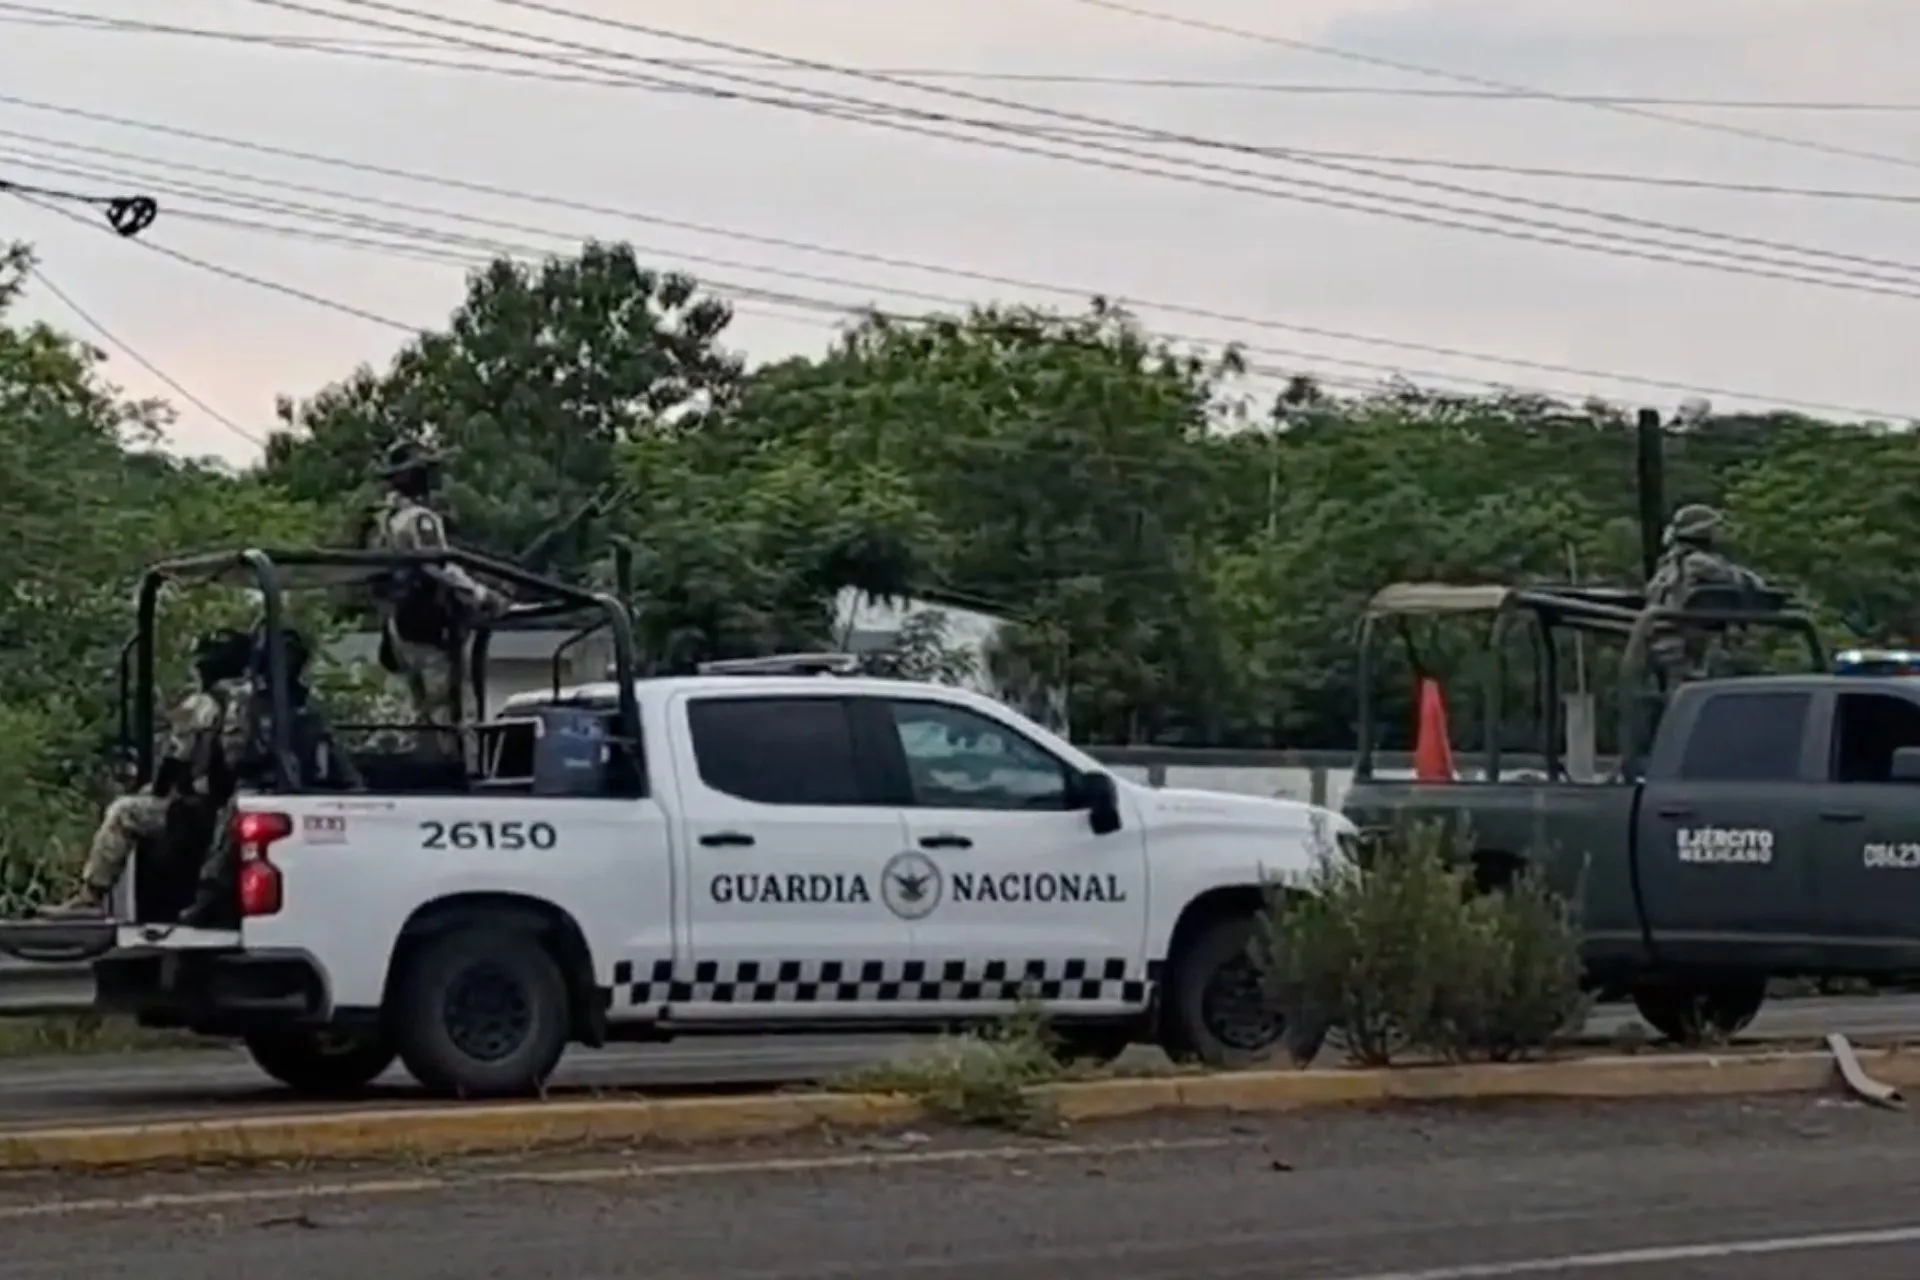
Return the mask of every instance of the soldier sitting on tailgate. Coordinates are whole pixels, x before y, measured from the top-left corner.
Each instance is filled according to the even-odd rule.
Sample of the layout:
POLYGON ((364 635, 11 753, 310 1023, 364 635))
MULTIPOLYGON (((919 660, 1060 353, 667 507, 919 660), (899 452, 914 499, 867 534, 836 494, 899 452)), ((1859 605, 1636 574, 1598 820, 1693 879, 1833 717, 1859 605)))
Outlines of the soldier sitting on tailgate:
MULTIPOLYGON (((350 756, 339 749, 323 717, 312 704, 307 677, 310 650, 298 630, 281 629, 290 722, 288 771, 298 787, 328 790, 357 790, 364 784, 350 756)), ((267 652, 267 633, 262 629, 249 639, 250 656, 243 696, 233 704, 238 710, 230 767, 239 786, 271 786, 277 778, 272 689, 267 652)), ((178 920, 188 927, 216 927, 227 923, 234 910, 233 895, 239 851, 232 832, 233 803, 229 801, 222 811, 200 871, 195 898, 178 920)))
MULTIPOLYGON (((451 727, 457 722, 459 673, 466 640, 475 622, 500 616, 511 603, 506 597, 473 579, 459 565, 445 564, 402 570, 385 576, 374 585, 382 616, 381 666, 404 680, 417 725, 451 727)), ((429 505, 438 486, 442 457, 430 444, 404 439, 389 449, 381 472, 388 489, 372 520, 368 540, 369 548, 403 552, 445 550, 449 546, 442 517, 429 505)))
MULTIPOLYGON (((1684 608, 1699 588, 1711 586, 1749 588, 1765 586, 1760 576, 1721 553, 1718 544, 1725 523, 1718 510, 1703 504, 1687 504, 1675 512, 1663 535, 1663 554, 1646 589, 1647 607, 1684 608)), ((1653 636, 1650 654, 1655 668, 1674 680, 1704 675, 1709 637, 1694 629, 1663 626, 1653 636)))
POLYGON ((167 730, 151 782, 145 791, 112 800, 95 834, 82 872, 82 888, 75 897, 49 910, 48 914, 64 916, 105 916, 112 891, 124 873, 139 840, 160 838, 165 833, 170 804, 185 802, 213 805, 225 803, 232 784, 230 754, 238 751, 236 706, 244 701, 250 640, 243 632, 222 629, 202 636, 195 644, 193 658, 198 687, 169 712, 167 730))

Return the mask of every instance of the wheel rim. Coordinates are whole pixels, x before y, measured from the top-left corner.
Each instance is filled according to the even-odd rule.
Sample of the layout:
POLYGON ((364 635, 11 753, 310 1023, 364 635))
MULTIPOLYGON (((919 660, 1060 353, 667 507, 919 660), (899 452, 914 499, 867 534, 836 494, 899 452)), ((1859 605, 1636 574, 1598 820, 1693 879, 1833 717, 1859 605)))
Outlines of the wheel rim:
POLYGON ((510 1055, 526 1041, 532 1026, 532 1011, 522 988, 504 968, 485 962, 466 969, 449 987, 443 1007, 443 1018, 449 1038, 460 1052, 477 1061, 496 1062, 510 1055))
POLYGON ((1285 1032, 1285 1020, 1266 998, 1264 979, 1258 967, 1247 957, 1238 957, 1219 966, 1208 979, 1201 993, 1200 1010, 1203 1024, 1209 1033, 1229 1048, 1244 1051, 1260 1051, 1277 1042, 1285 1032))

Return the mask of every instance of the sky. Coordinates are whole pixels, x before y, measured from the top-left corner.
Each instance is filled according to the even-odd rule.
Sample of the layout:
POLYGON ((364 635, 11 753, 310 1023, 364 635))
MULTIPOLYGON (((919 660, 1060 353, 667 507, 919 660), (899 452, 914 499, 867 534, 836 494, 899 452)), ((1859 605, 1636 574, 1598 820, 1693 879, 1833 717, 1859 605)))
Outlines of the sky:
POLYGON ((1920 7, 1907 0, 1288 0, 1129 0, 1191 19, 1341 50, 1359 59, 1112 12, 1077 0, 648 0, 537 0, 569 18, 493 0, 37 0, 0 4, 0 178, 86 193, 160 192, 160 218, 133 242, 22 201, 0 199, 0 239, 32 242, 45 279, 23 312, 85 335, 108 352, 114 382, 178 406, 171 447, 243 463, 256 456, 278 396, 307 397, 362 364, 384 367, 413 330, 444 324, 472 260, 503 244, 525 253, 564 251, 586 237, 629 240, 650 264, 692 272, 741 306, 726 340, 756 362, 825 350, 843 313, 867 305, 911 313, 990 301, 1072 306, 1095 292, 1128 302, 1148 325, 1185 345, 1247 344, 1263 391, 1295 371, 1360 382, 1399 373, 1449 390, 1524 389, 1673 408, 1698 386, 1718 409, 1817 404, 1899 418, 1920 415, 1920 105, 1904 111, 1596 107, 1551 96, 1600 95, 1783 102, 1920 103, 1907 55, 1920 44, 1920 7), (917 89, 825 71, 755 65, 768 56, 848 68, 1257 82, 1262 92, 931 77, 917 89), (1728 192, 1398 163, 1412 159, 1644 175, 1701 182, 1889 194, 1890 201, 1728 192), (304 47, 73 23, 72 14, 225 33, 305 37, 304 47), (820 114, 839 94, 872 118, 988 138, 987 146, 820 114), (806 111, 637 85, 646 76, 802 103, 806 111), (388 174, 276 156, 184 136, 178 130, 347 160, 388 174), (1533 98, 1461 97, 1474 77, 1543 91, 1533 98), (903 109, 1002 122, 994 133, 899 114, 903 109), (395 60, 428 59, 520 68, 519 76, 395 60), (593 24, 589 16, 646 24, 684 40, 593 24), (1718 270, 1623 255, 1624 251, 1718 262, 1718 270), (496 195, 415 180, 421 174, 499 189, 496 195), (1388 69, 1365 58, 1419 65, 1460 79, 1388 69), (1636 109, 1713 124, 1709 130, 1631 114, 1636 109), (1082 131, 1077 143, 1031 136, 1044 127, 1082 131), (1804 146, 1733 135, 1726 129, 1786 135, 1804 146), (1420 89, 1420 96, 1301 89, 1420 89))

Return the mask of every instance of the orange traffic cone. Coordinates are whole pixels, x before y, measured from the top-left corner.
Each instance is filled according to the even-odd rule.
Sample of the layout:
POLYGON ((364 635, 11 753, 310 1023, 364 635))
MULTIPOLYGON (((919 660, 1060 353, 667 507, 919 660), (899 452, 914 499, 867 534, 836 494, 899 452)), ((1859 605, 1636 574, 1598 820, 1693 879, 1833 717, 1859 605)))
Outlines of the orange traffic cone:
POLYGON ((1418 684, 1418 717, 1414 756, 1415 780, 1422 782, 1452 781, 1456 777, 1447 728, 1445 704, 1439 682, 1429 677, 1423 677, 1418 684))

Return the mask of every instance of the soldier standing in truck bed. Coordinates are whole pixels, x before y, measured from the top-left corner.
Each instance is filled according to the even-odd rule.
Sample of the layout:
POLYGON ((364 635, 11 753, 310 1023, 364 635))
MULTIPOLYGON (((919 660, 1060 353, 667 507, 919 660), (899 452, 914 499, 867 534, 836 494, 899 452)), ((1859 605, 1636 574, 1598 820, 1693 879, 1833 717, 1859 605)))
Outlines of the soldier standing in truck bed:
MULTIPOLYGON (((460 665, 472 624, 501 615, 511 603, 505 596, 481 583, 456 564, 441 564, 407 568, 384 576, 375 586, 382 613, 381 666, 404 681, 418 725, 450 728, 457 722, 460 665)), ((380 472, 387 490, 372 518, 369 548, 400 552, 436 551, 449 549, 443 518, 430 504, 439 484, 442 456, 424 441, 402 440, 389 449, 380 472)))
MULTIPOLYGON (((1759 576, 1720 552, 1719 541, 1725 523, 1718 510, 1703 504, 1687 504, 1674 513, 1663 535, 1663 554, 1645 591, 1648 607, 1683 608, 1695 590, 1708 586, 1762 586, 1759 576)), ((1655 667, 1669 676, 1671 682, 1701 675, 1706 661, 1708 638, 1683 627, 1662 626, 1654 635, 1649 655, 1655 667)))

